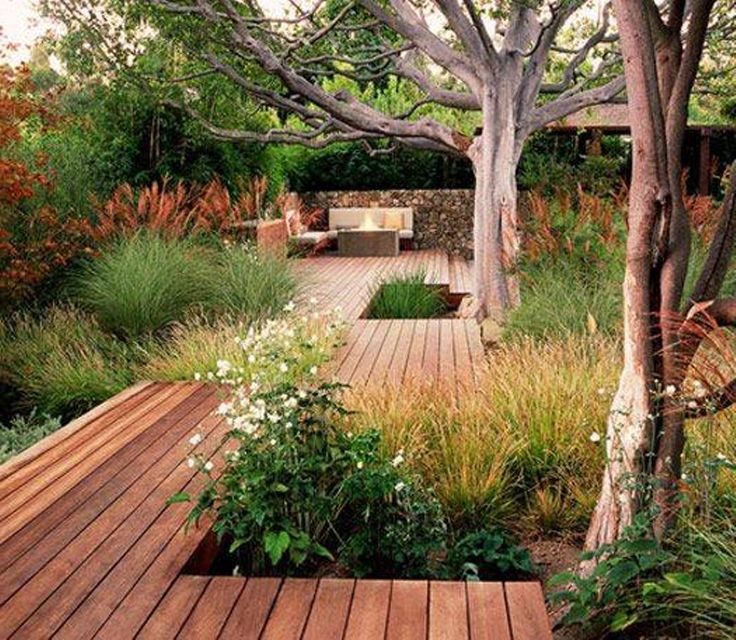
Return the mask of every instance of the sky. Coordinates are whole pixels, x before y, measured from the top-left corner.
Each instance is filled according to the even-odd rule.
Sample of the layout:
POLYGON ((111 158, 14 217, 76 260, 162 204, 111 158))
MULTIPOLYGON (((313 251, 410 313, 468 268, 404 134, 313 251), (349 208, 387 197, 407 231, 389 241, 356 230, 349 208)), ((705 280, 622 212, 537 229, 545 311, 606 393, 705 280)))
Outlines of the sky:
POLYGON ((41 35, 49 28, 48 24, 39 20, 34 7, 34 0, 0 0, 0 21, 5 41, 19 45, 19 50, 9 53, 8 57, 12 63, 16 63, 28 59, 33 41, 41 35))

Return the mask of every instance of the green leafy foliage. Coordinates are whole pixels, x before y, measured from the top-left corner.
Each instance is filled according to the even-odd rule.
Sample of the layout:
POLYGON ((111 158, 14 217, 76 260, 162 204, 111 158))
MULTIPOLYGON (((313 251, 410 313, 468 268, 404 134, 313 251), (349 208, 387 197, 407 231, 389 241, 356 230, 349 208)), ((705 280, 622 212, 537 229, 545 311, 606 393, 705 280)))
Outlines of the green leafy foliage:
POLYGON ((0 464, 60 428, 62 420, 45 414, 40 414, 34 410, 25 416, 17 416, 11 419, 7 425, 0 425, 0 464))
POLYGON ((491 580, 525 578, 533 574, 535 570, 529 551, 514 544, 505 532, 497 528, 471 532, 459 540, 453 547, 448 558, 448 564, 453 576, 469 580, 491 580))
MULTIPOLYGON (((403 472, 398 461, 381 452, 380 434, 374 430, 354 435, 343 431, 341 423, 347 412, 336 397, 339 387, 327 383, 314 387, 297 387, 284 383, 244 396, 223 408, 232 428, 226 439, 231 447, 225 455, 221 475, 210 478, 189 518, 196 521, 206 512, 215 512, 214 532, 228 544, 229 552, 237 557, 239 569, 251 572, 307 572, 325 561, 339 560, 358 574, 428 575, 432 552, 441 551, 445 530, 438 503, 403 472)), ((197 463, 205 473, 210 474, 205 459, 198 459, 197 463)))
POLYGON ((602 545, 595 552, 583 554, 582 560, 597 560, 594 570, 587 576, 570 573, 559 574, 549 581, 549 587, 564 587, 549 596, 553 603, 564 603, 568 608, 564 621, 568 625, 580 624, 600 630, 609 628, 613 631, 619 631, 633 625, 639 618, 640 602, 629 597, 633 588, 654 575, 659 568, 672 560, 672 555, 651 537, 648 514, 639 514, 620 540, 613 544, 602 545))
POLYGON ((393 275, 381 281, 372 288, 372 295, 368 313, 369 317, 375 319, 391 319, 432 318, 443 314, 447 309, 447 304, 440 289, 434 286, 425 284, 425 272, 419 271, 414 273, 393 275))

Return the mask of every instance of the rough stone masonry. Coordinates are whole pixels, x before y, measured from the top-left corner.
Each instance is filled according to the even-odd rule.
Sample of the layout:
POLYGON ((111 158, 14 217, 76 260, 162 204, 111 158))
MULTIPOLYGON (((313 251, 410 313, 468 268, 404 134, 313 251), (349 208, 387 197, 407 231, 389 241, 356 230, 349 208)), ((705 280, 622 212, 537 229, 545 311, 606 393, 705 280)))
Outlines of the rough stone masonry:
POLYGON ((426 249, 435 248, 444 249, 450 253, 460 255, 467 259, 472 259, 473 251, 473 189, 444 189, 436 190, 339 191, 300 193, 305 204, 310 207, 326 208, 333 207, 412 207, 414 211, 414 239, 417 248, 426 249))

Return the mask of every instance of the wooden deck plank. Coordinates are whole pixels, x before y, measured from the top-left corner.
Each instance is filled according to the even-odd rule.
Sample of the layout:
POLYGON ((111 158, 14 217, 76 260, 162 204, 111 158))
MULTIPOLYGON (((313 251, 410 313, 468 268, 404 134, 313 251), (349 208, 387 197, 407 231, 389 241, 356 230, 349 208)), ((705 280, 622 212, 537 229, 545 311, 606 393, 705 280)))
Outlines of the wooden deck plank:
POLYGON ((454 385, 456 380, 456 371, 453 332, 453 320, 447 319, 441 319, 436 321, 439 325, 440 332, 439 351, 439 380, 450 382, 450 385, 454 385))
MULTIPOLYGON (((144 570, 146 557, 156 553, 162 538, 168 535, 171 527, 181 527, 189 506, 183 503, 166 506, 166 499, 180 490, 196 490, 202 483, 202 479, 183 462, 111 533, 100 540, 99 529, 105 529, 104 520, 96 520, 88 536, 98 543, 91 549, 87 549, 87 537, 79 537, 40 571, 10 600, 0 610, 0 628, 14 628, 17 619, 30 611, 34 615, 26 621, 18 632, 19 637, 42 637, 52 633, 72 615, 78 620, 84 620, 73 628, 72 636, 75 640, 84 637, 84 629, 94 627, 100 618, 104 621, 109 614, 110 600, 118 601, 128 592, 124 589, 136 573, 144 570), (139 538, 145 532, 145 540, 139 538)), ((203 452, 211 452, 216 443, 211 441, 202 442, 203 452)), ((205 406, 203 413, 208 414, 212 407, 205 406)))
MULTIPOLYGON (((142 476, 144 487, 172 464, 178 464, 184 455, 173 457, 160 457, 196 424, 190 411, 211 394, 211 390, 202 388, 195 391, 186 401, 179 405, 164 419, 155 422, 145 433, 122 449, 110 460, 93 474, 88 476, 43 512, 43 517, 37 517, 26 525, 10 539, 0 546, 0 570, 5 584, 8 590, 15 579, 20 579, 21 583, 52 558, 72 540, 91 522, 97 518, 135 482, 142 476), (151 469, 160 461, 161 467, 151 469), (25 575, 24 579, 17 578, 18 574, 25 575)), ((125 511, 126 505, 121 505, 117 508, 125 511)), ((186 442, 184 452, 191 448, 186 442)))
POLYGON ((393 359, 397 349, 399 340, 401 334, 402 320, 378 321, 380 322, 389 322, 388 331, 382 346, 376 357, 373 367, 371 371, 366 378, 366 383, 377 384, 383 384, 391 368, 393 359))
POLYGON ((114 407, 75 432, 67 439, 46 450, 0 483, 0 499, 2 503, 0 510, 0 519, 12 505, 16 495, 21 494, 19 489, 23 489, 25 493, 18 501, 22 503, 33 487, 38 486, 37 492, 49 484, 59 475, 78 460, 80 451, 93 451, 110 437, 133 423, 129 416, 133 411, 138 418, 156 406, 167 395, 173 394, 174 390, 170 386, 158 384, 147 387, 137 394, 114 407))
POLYGON ((429 320, 427 326, 427 331, 422 368, 422 378, 426 381, 436 381, 439 373, 440 353, 440 323, 436 320, 429 320))
POLYGON ((469 635, 471 640, 511 640, 504 592, 502 583, 468 582, 466 586, 468 602, 469 635))
POLYGON ((409 382, 416 381, 420 381, 422 377, 422 369, 423 363, 428 321, 425 319, 415 320, 413 333, 404 374, 404 380, 409 382))
POLYGON ((429 631, 428 636, 429 640, 469 640, 467 595, 464 582, 442 582, 434 581, 430 584, 429 603, 429 631))
POLYGON ((392 358, 385 375, 385 379, 387 383, 393 386, 398 386, 403 382, 406 372, 412 345, 414 331, 418 320, 410 320, 406 319, 399 321, 400 332, 397 341, 392 358))
MULTIPOLYGON (((211 578, 204 592, 176 637, 185 640, 214 640, 219 637, 220 632, 229 616, 234 605, 244 589, 246 582, 243 578, 235 577, 216 576, 211 578)), ((196 576, 185 576, 189 579, 196 576)))
POLYGON ((135 423, 131 428, 123 432, 117 431, 96 450, 89 451, 90 445, 82 447, 60 465, 56 464, 44 475, 45 479, 37 482, 33 481, 2 502, 6 518, 0 523, 0 542, 4 542, 11 534, 16 532, 22 525, 43 511, 85 477, 101 466, 126 444, 132 441, 150 427, 152 421, 161 417, 171 408, 171 403, 177 404, 192 394, 191 388, 181 387, 155 407, 146 406, 142 415, 137 407, 121 421, 125 427, 135 423), (144 415, 148 415, 149 419, 141 419, 144 415))
POLYGON ((363 384, 369 379, 374 368, 375 362, 382 350, 386 337, 391 326, 392 321, 381 321, 373 320, 369 322, 376 323, 376 328, 371 339, 354 370, 349 382, 353 384, 359 383, 363 384))
POLYGON ((352 379, 356 369, 372 340, 378 325, 375 321, 358 320, 355 326, 355 333, 351 333, 352 343, 348 344, 347 352, 339 365, 336 375, 337 379, 342 382, 347 383, 352 379))
POLYGON ((352 599, 355 581, 342 579, 321 579, 319 583, 307 624, 301 640, 342 640, 352 599))
POLYGON ((316 590, 318 584, 316 580, 293 578, 288 578, 284 581, 260 640, 299 640, 309 615, 316 590))
POLYGON ((552 640, 552 635, 546 610, 541 585, 535 582, 506 582, 504 587, 513 640, 552 640))
POLYGON ((412 581, 393 581, 386 635, 386 640, 425 640, 427 635, 428 613, 428 581, 412 581))
POLYGON ((391 581, 385 580, 361 580, 356 582, 346 628, 344 640, 381 640, 385 635, 392 589, 391 581))
POLYGON ((154 386, 152 381, 142 381, 126 389, 93 408, 28 448, 5 461, 0 467, 0 488, 4 485, 4 480, 17 471, 26 467, 35 459, 53 449, 56 445, 70 441, 80 431, 87 428, 99 418, 108 413, 114 408, 124 403, 154 386))
POLYGON ((141 631, 138 637, 141 640, 167 640, 174 639, 210 582, 210 578, 205 576, 184 576, 173 584, 162 600, 155 613, 151 617, 141 631))
POLYGON ((231 613, 220 636, 221 640, 241 640, 249 638, 259 638, 265 625, 281 585, 281 579, 275 578, 251 578, 247 583, 231 613))

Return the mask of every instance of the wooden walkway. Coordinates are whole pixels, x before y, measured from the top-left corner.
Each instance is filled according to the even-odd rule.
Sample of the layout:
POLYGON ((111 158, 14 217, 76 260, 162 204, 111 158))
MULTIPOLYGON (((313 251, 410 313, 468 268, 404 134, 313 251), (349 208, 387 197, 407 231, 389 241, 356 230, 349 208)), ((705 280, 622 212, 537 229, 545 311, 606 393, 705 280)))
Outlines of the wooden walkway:
POLYGON ((197 492, 202 480, 183 462, 193 451, 212 457, 226 428, 213 411, 219 400, 213 388, 197 383, 166 384, 144 383, 121 393, 0 467, 0 638, 107 638, 117 640, 132 638, 239 638, 249 640, 348 639, 542 640, 550 638, 541 590, 537 583, 475 584, 416 581, 372 581, 211 577, 183 574, 184 567, 207 533, 207 524, 185 531, 183 524, 190 505, 183 503, 166 505, 167 498, 179 491, 197 492), (207 435, 201 443, 192 446, 189 439, 194 432, 207 435))
POLYGON ((321 256, 300 261, 298 267, 308 295, 317 299, 322 307, 340 307, 351 326, 345 345, 335 357, 334 370, 339 381, 353 385, 401 385, 411 380, 432 383, 441 382, 453 387, 474 379, 483 367, 485 359, 478 326, 474 320, 448 319, 408 320, 367 320, 362 318, 377 284, 390 275, 424 271, 427 284, 445 286, 449 295, 460 296, 469 293, 471 285, 471 266, 464 260, 439 251, 403 252, 398 258, 344 258, 333 256, 321 256))

